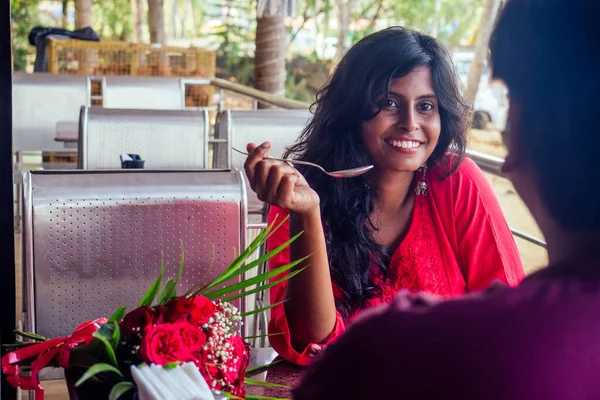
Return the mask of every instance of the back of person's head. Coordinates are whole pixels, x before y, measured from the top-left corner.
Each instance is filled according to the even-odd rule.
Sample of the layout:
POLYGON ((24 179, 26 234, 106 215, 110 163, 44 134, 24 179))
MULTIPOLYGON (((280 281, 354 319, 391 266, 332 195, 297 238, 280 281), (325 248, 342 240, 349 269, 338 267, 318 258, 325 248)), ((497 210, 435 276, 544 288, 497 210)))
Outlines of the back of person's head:
POLYGON ((508 0, 501 14, 490 44, 494 77, 503 80, 508 88, 511 105, 517 110, 514 124, 516 132, 510 138, 518 149, 520 160, 534 172, 538 192, 548 211, 563 228, 574 230, 595 230, 600 228, 600 204, 598 179, 600 175, 600 127, 598 99, 600 95, 600 76, 598 72, 600 57, 600 6, 598 0, 508 0))

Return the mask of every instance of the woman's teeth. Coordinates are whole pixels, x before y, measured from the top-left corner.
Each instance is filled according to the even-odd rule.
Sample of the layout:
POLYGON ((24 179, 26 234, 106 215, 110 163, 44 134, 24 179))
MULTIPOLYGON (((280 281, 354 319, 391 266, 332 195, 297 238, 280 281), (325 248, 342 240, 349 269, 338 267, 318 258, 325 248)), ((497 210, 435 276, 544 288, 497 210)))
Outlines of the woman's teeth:
POLYGON ((388 142, 395 147, 407 148, 405 149, 415 148, 419 147, 421 144, 420 142, 412 141, 400 141, 392 140, 388 142))

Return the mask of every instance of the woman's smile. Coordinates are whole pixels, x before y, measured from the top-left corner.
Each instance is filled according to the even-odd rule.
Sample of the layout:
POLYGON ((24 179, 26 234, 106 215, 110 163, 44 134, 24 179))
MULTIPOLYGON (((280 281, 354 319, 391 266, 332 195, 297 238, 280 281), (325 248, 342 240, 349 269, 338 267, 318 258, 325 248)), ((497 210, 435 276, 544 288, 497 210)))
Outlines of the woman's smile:
POLYGON ((384 141, 395 151, 402 154, 413 154, 417 153, 420 149, 424 147, 425 142, 419 140, 407 138, 389 138, 384 141))

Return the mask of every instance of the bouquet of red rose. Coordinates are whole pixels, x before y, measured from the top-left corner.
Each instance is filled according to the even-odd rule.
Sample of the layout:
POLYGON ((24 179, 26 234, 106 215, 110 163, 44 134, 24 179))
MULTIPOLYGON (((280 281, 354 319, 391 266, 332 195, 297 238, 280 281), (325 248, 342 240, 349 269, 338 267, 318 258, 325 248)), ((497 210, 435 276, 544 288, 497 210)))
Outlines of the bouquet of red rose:
POLYGON ((122 396, 132 398, 136 388, 131 372, 132 366, 156 364, 168 369, 183 363, 193 362, 211 390, 224 392, 228 397, 239 398, 244 396, 245 373, 249 360, 249 347, 239 335, 242 317, 258 313, 275 306, 273 305, 242 314, 229 301, 267 289, 297 274, 299 270, 261 286, 256 286, 289 270, 305 260, 300 260, 249 279, 227 285, 228 282, 261 264, 287 247, 298 235, 276 249, 251 262, 245 262, 268 238, 274 229, 272 225, 261 232, 250 245, 227 269, 211 282, 203 284, 201 279, 184 295, 176 296, 176 288, 184 268, 183 252, 177 277, 166 281, 163 286, 164 262, 161 267, 159 276, 140 301, 137 308, 126 314, 122 306, 108 319, 102 318, 81 324, 73 334, 65 338, 51 339, 24 332, 16 333, 29 340, 6 346, 15 350, 2 357, 2 369, 11 385, 27 390, 36 390, 36 395, 43 400, 43 390, 39 384, 37 374, 43 368, 49 366, 65 368, 66 377, 75 377, 79 388, 88 388, 84 395, 79 391, 78 398, 105 398, 116 399, 122 396))
POLYGON ((212 389, 225 391, 237 396, 243 396, 244 373, 249 360, 248 347, 237 333, 240 314, 232 304, 218 301, 212 301, 203 296, 187 297, 183 296, 169 301, 163 306, 154 307, 142 306, 125 315, 120 325, 122 341, 116 349, 122 360, 128 359, 135 365, 140 362, 165 366, 173 363, 193 362, 212 389))

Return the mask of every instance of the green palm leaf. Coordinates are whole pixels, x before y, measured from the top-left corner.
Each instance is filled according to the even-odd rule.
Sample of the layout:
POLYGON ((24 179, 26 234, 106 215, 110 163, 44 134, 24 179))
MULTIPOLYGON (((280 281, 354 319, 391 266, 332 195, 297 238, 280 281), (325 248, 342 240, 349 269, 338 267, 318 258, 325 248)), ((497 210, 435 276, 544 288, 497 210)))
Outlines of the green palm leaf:
POLYGON ((297 265, 306 260, 310 256, 306 256, 293 262, 283 266, 256 276, 252 278, 230 285, 218 290, 208 293, 204 294, 207 298, 212 299, 218 298, 223 295, 231 293, 262 282, 266 281, 271 278, 279 275, 293 268, 297 265))
POLYGON ((247 336, 243 337, 244 340, 260 338, 267 337, 282 335, 284 333, 282 332, 275 332, 277 333, 265 334, 251 336, 247 336))
MULTIPOLYGON (((99 331, 97 331, 93 333, 93 337, 99 340, 104 344, 105 350, 109 358, 113 365, 117 366, 117 361, 115 353, 112 345, 108 339, 98 330, 99 331)), ((112 339, 112 334, 111 337, 112 339)))
MULTIPOLYGON (((240 275, 262 264, 281 252, 286 248, 300 236, 303 233, 301 232, 286 242, 270 252, 264 255, 244 266, 239 268, 232 275, 231 274, 227 280, 231 280, 236 276, 240 275)), ((210 285, 209 289, 215 286, 214 285, 210 285)), ((310 256, 306 256, 303 260, 309 257, 310 256)))
POLYGON ((130 382, 120 382, 113 386, 109 395, 109 400, 117 400, 124 394, 130 390, 135 388, 134 384, 130 382))
POLYGON ((116 310, 114 314, 110 317, 109 322, 114 322, 118 324, 123 318, 125 314, 126 308, 125 306, 121 306, 116 310))
POLYGON ((201 293, 204 291, 217 286, 222 283, 230 279, 234 275, 235 271, 239 269, 244 263, 262 244, 266 239, 266 231, 262 231, 255 239, 248 247, 248 248, 241 253, 239 257, 235 259, 233 263, 228 267, 218 276, 211 282, 197 292, 195 293, 201 293))
MULTIPOLYGON (((275 226, 276 217, 273 223, 266 228, 262 230, 259 234, 241 254, 234 261, 228 268, 210 283, 196 292, 198 294, 215 287, 229 280, 236 275, 235 272, 240 269, 246 260, 265 243, 267 239, 289 219, 288 215, 279 225, 275 226)), ((276 254, 282 250, 283 248, 277 252, 271 255, 271 256, 276 254)))
POLYGON ((284 360, 280 359, 267 364, 251 368, 246 369, 246 373, 254 373, 270 368, 270 367, 279 363, 283 361, 284 360))
POLYGON ((221 299, 222 302, 228 302, 236 299, 242 297, 252 294, 256 293, 261 292, 277 285, 282 282, 286 281, 303 271, 306 267, 292 272, 291 272, 286 276, 276 281, 272 282, 251 290, 240 293, 221 299))
POLYGON ((140 301, 137 308, 144 306, 151 306, 158 292, 163 278, 164 272, 164 258, 161 263, 161 267, 159 276, 153 284, 149 288, 140 301))
POLYGON ((112 372, 123 378, 122 373, 115 367, 111 365, 103 363, 98 363, 89 368, 84 374, 76 383, 76 387, 80 386, 84 382, 98 374, 105 372, 112 372))
POLYGON ((255 386, 267 387, 274 388, 280 388, 291 389, 289 386, 278 384, 267 382, 257 380, 250 378, 245 378, 243 383, 255 386))
POLYGON ((241 317, 245 317, 251 315, 258 314, 262 312, 266 311, 279 305, 284 303, 286 300, 279 302, 254 310, 245 313, 241 313, 240 315, 241 317))
POLYGON ((160 295, 159 296, 158 300, 157 305, 163 305, 167 303, 171 298, 175 297, 176 287, 176 282, 173 278, 169 278, 166 282, 160 295))

